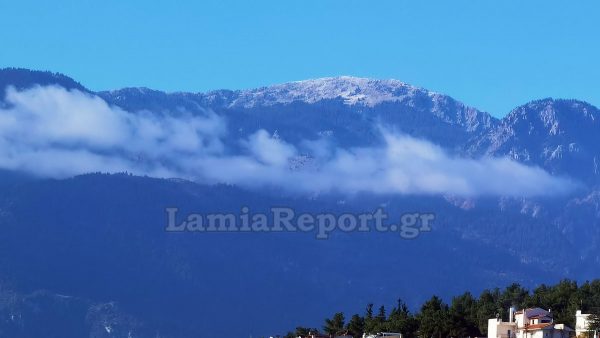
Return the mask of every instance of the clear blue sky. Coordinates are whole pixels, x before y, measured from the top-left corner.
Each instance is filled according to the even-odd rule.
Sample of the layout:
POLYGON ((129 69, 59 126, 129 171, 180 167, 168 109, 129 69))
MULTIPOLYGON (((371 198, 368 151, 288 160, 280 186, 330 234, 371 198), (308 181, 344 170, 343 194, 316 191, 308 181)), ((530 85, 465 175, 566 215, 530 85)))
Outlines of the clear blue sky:
POLYGON ((128 86, 143 86, 170 91, 203 91, 222 88, 240 89, 309 78, 343 75, 396 79, 444 93, 501 117, 514 107, 536 98, 551 97, 579 98, 600 106, 600 1, 503 0, 375 1, 280 0, 276 1, 156 1, 120 0, 40 1, 0 1, 0 67, 11 66, 57 71, 73 77, 93 90, 110 89, 128 86))

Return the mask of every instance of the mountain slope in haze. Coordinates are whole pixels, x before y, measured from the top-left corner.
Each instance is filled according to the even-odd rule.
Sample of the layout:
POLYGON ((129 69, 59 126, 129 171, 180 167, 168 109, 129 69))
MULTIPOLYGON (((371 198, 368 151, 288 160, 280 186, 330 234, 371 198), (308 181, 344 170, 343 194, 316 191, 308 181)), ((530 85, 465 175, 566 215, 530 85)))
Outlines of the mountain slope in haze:
MULTIPOLYGON (((541 167, 556 175, 568 175, 583 185, 571 196, 537 198, 367 195, 290 195, 277 189, 246 190, 240 187, 131 176, 92 174, 61 180, 41 179, 14 172, 0 170, 0 225, 4 235, 0 241, 0 288, 18 296, 0 300, 0 316, 12 316, 23 298, 41 293, 47 309, 62 308, 78 332, 89 333, 90 325, 110 318, 171 337, 227 337, 274 335, 303 322, 317 327, 332 309, 345 309, 348 313, 363 312, 365 303, 385 303, 400 297, 415 307, 434 293, 446 297, 468 290, 475 291, 517 281, 529 287, 566 278, 581 280, 597 277, 600 260, 600 193, 594 164, 598 155, 598 109, 586 103, 569 100, 538 100, 518 108, 500 120, 443 95, 395 81, 340 77, 302 81, 242 91, 219 90, 207 93, 166 93, 140 87, 93 93, 133 114, 146 110, 168 114, 204 114, 210 110, 227 120, 227 141, 233 149, 241 139, 262 128, 293 144, 326 137, 342 148, 380 144, 380 127, 426 139, 465 157, 507 156, 520 162, 541 167), (406 211, 436 212, 435 230, 410 241, 388 233, 337 233, 327 240, 315 240, 311 233, 243 234, 174 234, 164 232, 166 207, 178 206, 182 212, 238 212, 243 205, 259 211, 283 205, 307 212, 360 213, 384 206, 394 220, 406 211), (118 314, 105 314, 96 321, 80 321, 95 305, 120 304, 118 314), (71 308, 56 294, 76 298, 71 308)), ((0 84, 26 89, 39 84, 91 92, 67 77, 46 72, 0 69, 0 84)), ((22 337, 35 337, 30 326, 36 325, 56 331, 56 325, 41 315, 21 326, 22 337)), ((14 329, 14 321, 0 321, 0 332, 14 329)), ((103 337, 120 337, 121 331, 108 332, 100 326, 103 337)), ((78 338, 65 331, 56 336, 78 338)), ((144 331, 139 337, 155 337, 144 331)))
MULTIPOLYGON (((438 197, 402 197, 358 196, 339 204, 339 196, 324 196, 308 199, 269 193, 259 193, 226 186, 205 186, 192 183, 119 175, 92 174, 65 180, 33 180, 3 190, 0 199, 0 221, 6 241, 0 241, 0 272, 4 285, 24 294, 46 289, 62 295, 87 299, 99 304, 117 302, 124 313, 142 323, 152 323, 159 332, 177 337, 266 335, 296 325, 299 319, 317 323, 335 306, 359 313, 367 302, 384 302, 401 297, 414 306, 432 294, 453 295, 467 289, 476 290, 517 281, 529 286, 539 280, 558 280, 566 273, 553 266, 522 265, 518 257, 474 238, 465 238, 457 231, 466 215, 464 210, 454 207, 438 197), (164 231, 166 223, 165 207, 177 206, 181 213, 236 212, 244 205, 255 211, 267 211, 272 205, 291 205, 298 212, 356 213, 370 211, 385 203, 392 219, 399 219, 401 213, 427 206, 435 209, 440 222, 433 231, 413 240, 402 239, 397 233, 335 233, 328 240, 315 240, 315 233, 169 233, 164 231), (235 318, 235 326, 231 327, 231 318, 235 318)), ((527 223, 528 215, 511 214, 511 218, 522 225, 527 223)), ((71 315, 80 316, 89 311, 87 306, 71 315)), ((477 213, 488 214, 494 211, 482 206, 477 213)), ((56 327, 40 321, 36 326, 56 327)))

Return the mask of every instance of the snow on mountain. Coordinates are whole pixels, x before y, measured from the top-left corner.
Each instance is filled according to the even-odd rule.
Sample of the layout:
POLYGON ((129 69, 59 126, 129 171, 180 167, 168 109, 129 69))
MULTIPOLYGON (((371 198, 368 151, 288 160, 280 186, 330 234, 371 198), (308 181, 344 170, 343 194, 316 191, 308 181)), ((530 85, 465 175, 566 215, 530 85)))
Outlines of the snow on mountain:
POLYGON ((355 105, 359 104, 372 107, 383 102, 389 102, 400 101, 413 96, 417 93, 431 93, 423 89, 412 86, 397 80, 382 80, 345 76, 331 77, 292 82, 254 89, 240 91, 239 96, 231 105, 236 106, 243 106, 248 108, 260 105, 288 104, 297 101, 308 103, 314 103, 322 100, 343 99, 344 103, 350 105, 355 105))
MULTIPOLYGON (((263 106, 286 105, 297 102, 312 104, 327 100, 342 100, 345 105, 350 106, 373 108, 384 103, 396 104, 416 111, 427 110, 438 118, 447 123, 464 125, 468 131, 474 131, 480 128, 487 128, 495 121, 491 116, 476 109, 465 105, 445 95, 418 87, 393 79, 383 80, 345 76, 339 76, 292 82, 254 89, 237 91, 235 96, 228 106, 229 108, 242 107, 247 109, 263 106)), ((223 96, 212 92, 207 95, 213 99, 223 96)))

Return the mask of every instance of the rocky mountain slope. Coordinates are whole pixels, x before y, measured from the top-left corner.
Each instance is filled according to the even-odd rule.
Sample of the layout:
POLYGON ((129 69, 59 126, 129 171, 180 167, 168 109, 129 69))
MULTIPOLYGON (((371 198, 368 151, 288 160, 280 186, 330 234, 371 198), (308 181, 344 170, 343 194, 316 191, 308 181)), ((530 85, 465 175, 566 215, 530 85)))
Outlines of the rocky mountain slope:
POLYGON ((539 166, 554 174, 570 176, 584 181, 588 184, 597 184, 600 175, 600 110, 588 103, 575 100, 564 100, 545 99, 531 102, 513 110, 495 126, 486 131, 483 135, 472 140, 467 147, 469 154, 475 156, 507 156, 521 162, 539 166))

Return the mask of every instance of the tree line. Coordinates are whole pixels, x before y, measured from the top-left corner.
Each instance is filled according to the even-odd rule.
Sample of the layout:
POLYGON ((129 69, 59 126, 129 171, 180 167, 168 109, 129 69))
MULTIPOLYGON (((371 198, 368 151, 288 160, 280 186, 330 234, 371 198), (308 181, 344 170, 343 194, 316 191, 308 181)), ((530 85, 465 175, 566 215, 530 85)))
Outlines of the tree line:
POLYGON ((512 305, 518 309, 537 307, 551 310, 556 323, 563 323, 572 328, 575 328, 575 314, 577 310, 592 314, 592 330, 600 330, 600 279, 578 285, 576 281, 564 280, 555 285, 540 285, 531 291, 516 283, 505 288, 486 289, 477 297, 468 292, 452 298, 448 305, 440 297, 434 296, 423 304, 417 312, 411 312, 406 304, 400 299, 390 311, 383 306, 375 307, 373 303, 367 305, 363 314, 355 314, 347 318, 343 312, 337 312, 325 320, 321 329, 300 326, 286 334, 286 338, 305 336, 311 333, 320 332, 330 336, 346 333, 355 337, 362 337, 363 333, 392 332, 402 333, 406 338, 478 337, 487 335, 488 319, 499 317, 508 322, 508 310, 512 305))

